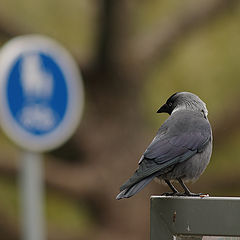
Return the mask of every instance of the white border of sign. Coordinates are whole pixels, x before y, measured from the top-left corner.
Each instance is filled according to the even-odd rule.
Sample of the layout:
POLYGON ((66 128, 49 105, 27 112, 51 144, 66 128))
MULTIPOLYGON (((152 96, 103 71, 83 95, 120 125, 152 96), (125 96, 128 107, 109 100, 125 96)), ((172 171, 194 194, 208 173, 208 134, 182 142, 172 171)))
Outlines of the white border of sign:
POLYGON ((58 147, 66 141, 75 131, 79 123, 82 113, 84 101, 84 94, 82 78, 77 65, 70 54, 59 44, 50 38, 40 35, 27 35, 14 38, 5 44, 0 51, 0 122, 5 133, 18 145, 30 151, 41 152, 48 151, 58 147), (40 51, 52 57, 61 69, 65 77, 69 97, 68 102, 67 111, 64 118, 57 128, 50 133, 43 136, 34 136, 21 128, 12 117, 7 105, 6 90, 7 77, 10 69, 20 54, 24 53, 26 51, 40 51))

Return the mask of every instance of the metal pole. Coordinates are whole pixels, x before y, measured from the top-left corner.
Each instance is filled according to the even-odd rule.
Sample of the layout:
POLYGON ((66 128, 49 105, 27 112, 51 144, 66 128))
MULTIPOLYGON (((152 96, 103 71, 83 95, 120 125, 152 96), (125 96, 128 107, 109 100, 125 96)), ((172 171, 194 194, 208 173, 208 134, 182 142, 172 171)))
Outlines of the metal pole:
POLYGON ((27 151, 22 154, 20 174, 20 193, 21 199, 22 221, 22 240, 45 240, 44 210, 43 206, 44 198, 43 170, 43 165, 42 154, 30 152, 27 151))

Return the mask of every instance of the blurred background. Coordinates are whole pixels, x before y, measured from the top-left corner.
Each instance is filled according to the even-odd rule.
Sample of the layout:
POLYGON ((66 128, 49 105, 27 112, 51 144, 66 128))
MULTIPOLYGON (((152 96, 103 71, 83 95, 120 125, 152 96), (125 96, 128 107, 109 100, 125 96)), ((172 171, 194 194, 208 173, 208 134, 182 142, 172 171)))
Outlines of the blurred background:
MULTIPOLYGON (((99 0, 37 0, 0 0, 0 40, 1 46, 13 37, 24 34, 38 33, 53 37, 68 49, 76 59, 83 76, 86 96, 83 118, 78 130, 70 140, 60 148, 44 155, 46 193, 45 206, 48 234, 48 240, 104 240, 120 240, 124 239, 139 240, 149 239, 149 199, 151 195, 163 193, 167 188, 154 182, 134 197, 126 200, 115 201, 120 186, 134 171, 141 155, 151 141, 162 122, 168 117, 163 114, 159 115, 155 112, 166 100, 169 96, 177 91, 190 91, 200 96, 207 104, 214 137, 214 148, 211 163, 198 182, 189 186, 191 191, 208 193, 212 196, 240 196, 239 154, 240 134, 240 109, 239 105, 240 73, 240 2, 236 0, 201 0, 197 1, 185 0, 133 0, 129 1, 99 0)), ((0 138, 0 237, 5 240, 17 240, 21 238, 21 223, 18 182, 20 159, 22 151, 11 143, 1 131, 0 138)))

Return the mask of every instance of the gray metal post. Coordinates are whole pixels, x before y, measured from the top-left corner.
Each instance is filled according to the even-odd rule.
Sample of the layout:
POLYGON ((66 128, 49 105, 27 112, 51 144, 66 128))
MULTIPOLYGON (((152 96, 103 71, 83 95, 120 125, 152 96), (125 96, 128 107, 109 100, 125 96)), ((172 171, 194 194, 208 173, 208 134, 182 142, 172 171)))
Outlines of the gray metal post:
POLYGON ((43 189, 44 191, 43 182, 43 166, 42 155, 37 153, 28 152, 24 152, 22 156, 21 162, 20 177, 20 191, 21 199, 22 221, 23 235, 22 240, 45 240, 45 232, 44 215, 43 202, 44 198, 43 189))
POLYGON ((151 240, 191 239, 200 239, 204 236, 240 236, 240 198, 214 197, 206 197, 202 198, 198 197, 175 197, 155 196, 151 198, 151 240))

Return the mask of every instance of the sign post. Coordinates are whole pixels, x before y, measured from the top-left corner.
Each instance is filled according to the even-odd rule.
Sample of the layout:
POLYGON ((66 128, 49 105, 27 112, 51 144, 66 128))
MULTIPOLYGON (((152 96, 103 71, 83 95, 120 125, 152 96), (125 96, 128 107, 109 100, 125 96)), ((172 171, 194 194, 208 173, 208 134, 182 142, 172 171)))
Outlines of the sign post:
POLYGON ((43 203, 44 196, 43 192, 43 182, 42 153, 57 148, 67 140, 75 131, 79 123, 81 117, 83 106, 83 90, 82 79, 77 66, 71 56, 65 49, 52 39, 38 35, 27 35, 14 38, 3 46, 0 52, 0 123, 6 135, 24 150, 21 161, 20 180, 20 188, 23 213, 23 240, 46 240, 45 233, 43 203))
POLYGON ((20 175, 20 179, 19 183, 20 185, 21 201, 22 211, 21 211, 23 219, 22 226, 22 232, 24 240, 42 240, 46 239, 46 233, 44 219, 44 192, 43 171, 43 167, 42 154, 25 151, 22 155, 21 164, 20 175))

